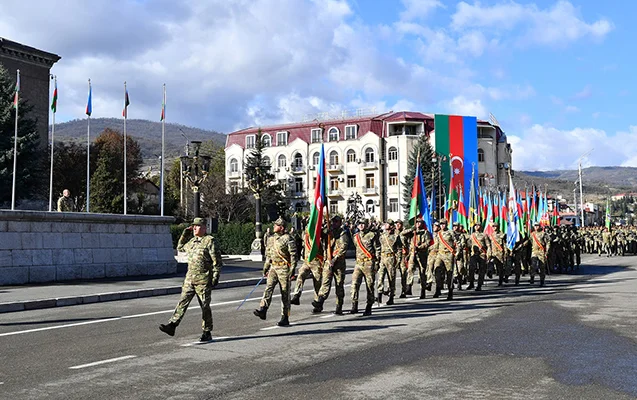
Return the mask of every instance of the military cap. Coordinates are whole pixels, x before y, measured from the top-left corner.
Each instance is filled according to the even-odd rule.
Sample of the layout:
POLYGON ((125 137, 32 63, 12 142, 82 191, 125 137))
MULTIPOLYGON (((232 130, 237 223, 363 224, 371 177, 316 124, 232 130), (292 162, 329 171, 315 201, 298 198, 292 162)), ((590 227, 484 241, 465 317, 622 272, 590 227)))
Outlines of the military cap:
POLYGON ((403 224, 405 223, 401 220, 399 219, 394 222, 397 224, 403 224))
POLYGON ((274 223, 275 225, 284 226, 286 225, 286 221, 281 217, 274 221, 274 223))
POLYGON ((441 225, 445 225, 449 222, 444 218, 443 218, 439 220, 439 224, 441 225))
POLYGON ((460 226, 460 223, 458 222, 453 222, 452 226, 460 226))
POLYGON ((440 222, 434 222, 433 225, 436 226, 440 226, 440 222))
POLYGON ((369 224, 369 220, 366 218, 362 218, 358 220, 357 224, 365 224, 365 225, 369 224))
POLYGON ((342 220, 342 218, 338 215, 334 215, 331 219, 331 221, 337 222, 341 222, 342 220))
POLYGON ((203 226, 207 225, 206 224, 206 222, 205 218, 202 218, 198 217, 193 219, 192 225, 203 226))
POLYGON ((389 219, 385 222, 390 225, 394 225, 396 223, 391 219, 389 219))

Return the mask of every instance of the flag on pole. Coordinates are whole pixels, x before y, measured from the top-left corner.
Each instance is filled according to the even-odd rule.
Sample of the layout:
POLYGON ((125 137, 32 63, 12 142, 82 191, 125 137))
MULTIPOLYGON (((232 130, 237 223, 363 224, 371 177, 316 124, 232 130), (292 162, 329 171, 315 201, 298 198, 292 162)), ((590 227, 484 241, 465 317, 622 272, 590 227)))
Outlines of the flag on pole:
POLYGON ((430 200, 430 210, 431 220, 435 219, 436 212, 437 208, 437 204, 436 185, 432 183, 432 188, 430 200))
POLYGON ((610 205, 608 199, 607 200, 605 216, 605 227, 609 229, 610 229, 611 225, 611 218, 610 205))
POLYGON ((311 208, 307 231, 310 241, 310 245, 307 257, 307 261, 310 262, 317 257, 321 246, 321 235, 323 219, 324 208, 326 205, 326 175, 324 145, 322 144, 320 153, 319 164, 317 168, 317 177, 314 195, 314 201, 311 208))
MULTIPOLYGON (((468 226, 473 226, 479 222, 479 214, 477 198, 475 183, 474 174, 475 170, 473 170, 472 175, 471 184, 469 192, 469 217, 468 226)), ((468 232, 470 230, 467 228, 468 232)))
POLYGON ((551 225, 554 226, 558 226, 560 225, 559 212, 559 204, 556 198, 554 201, 554 205, 551 220, 551 225))
POLYGON ((519 211, 517 201, 517 197, 513 182, 511 175, 509 175, 509 191, 508 204, 507 211, 508 209, 507 228, 507 246, 511 251, 520 238, 520 235, 518 223, 519 217, 519 211))
POLYGON ((51 109, 53 113, 56 113, 57 107, 58 93, 57 84, 57 80, 55 80, 55 83, 53 95, 51 106, 51 109))
POLYGON ((429 204, 426 194, 426 190, 420 164, 420 156, 418 154, 416 172, 413 184, 410 205, 409 219, 410 221, 418 217, 422 217, 427 229, 432 233, 431 213, 430 215, 429 204))
POLYGON ((492 204, 494 200, 491 194, 487 194, 487 198, 486 200, 487 206, 487 210, 486 217, 484 223, 484 233, 489 236, 491 236, 494 232, 493 226, 492 223, 494 222, 493 217, 493 212, 494 208, 492 204))
POLYGON ((13 105, 15 109, 16 107, 17 109, 19 100, 20 84, 20 75, 18 71, 15 88, 14 98, 13 105))
POLYGON ((89 91, 87 104, 86 109, 86 115, 90 117, 92 113, 92 87, 89 80, 89 91))
POLYGON ((127 108, 130 104, 129 96, 128 91, 129 90, 125 89, 125 97, 123 113, 122 114, 124 118, 127 118, 127 108))
POLYGON ((467 215, 467 211, 464 202, 464 194, 461 188, 459 191, 460 195, 458 203, 457 220, 458 223, 465 228, 466 231, 469 231, 469 219, 467 215))
POLYGON ((165 93, 164 96, 162 100, 162 105, 160 121, 164 121, 165 119, 166 104, 165 93))

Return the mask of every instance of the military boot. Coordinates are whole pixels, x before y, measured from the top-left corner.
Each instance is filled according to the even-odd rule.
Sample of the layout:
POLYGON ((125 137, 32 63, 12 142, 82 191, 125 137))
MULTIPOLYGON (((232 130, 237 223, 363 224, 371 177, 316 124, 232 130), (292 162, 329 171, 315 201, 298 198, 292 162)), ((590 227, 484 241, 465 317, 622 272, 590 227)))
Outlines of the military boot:
POLYGON ((160 324, 159 327, 160 331, 161 331, 169 335, 170 336, 174 336, 177 325, 173 322, 169 322, 168 324, 160 324))
POLYGON ((426 289, 427 291, 431 291, 432 289, 432 283, 430 282, 428 283, 426 283, 426 289))
POLYGON ((277 326, 284 327, 284 326, 288 326, 290 325, 288 316, 287 315, 283 315, 280 320, 281 321, 277 322, 277 326))
POLYGON ((387 300, 386 305, 394 305, 394 296, 392 295, 390 295, 388 301, 387 300))
POLYGON ((405 298, 408 296, 404 293, 406 292, 403 290, 400 295, 399 298, 405 298))
POLYGON ((316 300, 311 303, 314 308, 313 311, 313 313, 319 313, 323 310, 323 306, 325 299, 324 297, 320 296, 319 296, 317 300, 316 300))
POLYGON ((203 332, 199 340, 201 342, 207 342, 212 341, 211 331, 204 331, 203 332))
POLYGON ((421 299, 425 299, 426 297, 426 291, 425 287, 421 287, 420 296, 419 298, 421 299))
POLYGON ((376 300, 379 304, 382 304, 382 292, 379 292, 377 297, 376 300))
POLYGON ((266 320, 267 312, 267 307, 261 307, 258 309, 254 310, 253 314, 263 320, 266 320))
POLYGON ((364 313, 361 315, 366 316, 371 316, 372 314, 372 304, 367 304, 364 313))
POLYGON ((545 281, 544 277, 541 277, 540 280, 540 286, 544 286, 545 285, 545 281))
POLYGON ((515 281, 514 285, 517 286, 518 286, 520 281, 520 277, 521 276, 517 275, 516 274, 515 281))
POLYGON ((407 285, 406 287, 405 294, 408 295, 412 295, 412 285, 407 285))
POLYGON ((462 288, 463 280, 461 279, 458 280, 457 289, 460 291, 462 291, 462 288))
POLYGON ((435 292, 433 296, 433 298, 439 298, 441 294, 441 290, 440 286, 437 285, 436 288, 435 292))
POLYGON ((337 304, 336 307, 336 308, 334 312, 335 315, 343 315, 342 306, 341 304, 337 304))
POLYGON ((299 293, 297 293, 291 298, 290 303, 293 305, 300 305, 300 298, 301 294, 299 293))
POLYGON ((475 288, 474 282, 470 282, 469 286, 467 286, 466 290, 470 290, 475 288))
POLYGON ((354 314, 358 313, 358 302, 353 302, 352 305, 352 307, 349 313, 352 314, 354 314))
POLYGON ((453 300, 453 287, 452 284, 448 291, 447 300, 453 300))

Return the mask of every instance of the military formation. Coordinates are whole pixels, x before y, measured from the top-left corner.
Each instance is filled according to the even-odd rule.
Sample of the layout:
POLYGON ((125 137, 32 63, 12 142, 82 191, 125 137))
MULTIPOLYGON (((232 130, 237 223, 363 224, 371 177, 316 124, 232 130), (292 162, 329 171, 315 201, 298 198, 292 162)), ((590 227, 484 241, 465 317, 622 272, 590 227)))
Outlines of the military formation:
MULTIPOLYGON (((346 256, 349 248, 355 252, 355 266, 352 274, 350 315, 359 313, 361 284, 365 286, 364 316, 371 316, 374 303, 394 305, 398 287, 397 280, 400 275, 400 298, 412 297, 417 284, 416 294, 422 300, 433 290, 432 298, 439 298, 446 289, 446 300, 453 300, 454 290, 482 290, 486 279, 496 279, 498 287, 508 283, 519 285, 523 276, 528 276, 528 283, 534 285, 539 275, 539 286, 544 286, 546 276, 555 273, 567 273, 579 268, 582 252, 610 256, 637 253, 637 230, 633 227, 613 229, 601 228, 549 227, 536 223, 528 234, 523 234, 511 250, 507 245, 506 235, 493 223, 486 234, 481 224, 476 224, 469 233, 460 224, 441 219, 434 223, 430 232, 422 219, 416 218, 413 228, 405 229, 403 222, 390 220, 383 223, 363 218, 352 224, 344 224, 341 216, 335 216, 319 230, 320 245, 314 257, 307 256, 315 250, 308 231, 303 231, 303 236, 286 227, 286 222, 282 217, 275 221, 273 231, 265 234, 265 261, 263 270, 266 286, 259 306, 252 314, 266 320, 275 289, 279 287, 281 302, 280 326, 288 326, 291 306, 300 305, 305 281, 312 279, 312 313, 321 313, 334 285, 336 298, 334 314, 342 315, 345 295, 346 256), (302 264, 297 273, 299 260, 302 264)), ((204 219, 196 218, 191 227, 184 230, 177 248, 188 253, 188 271, 183 285, 181 299, 168 323, 160 325, 160 330, 173 336, 191 300, 197 295, 202 311, 202 341, 211 340, 212 318, 210 307, 211 289, 218 284, 222 263, 216 240, 206 232, 204 219)))

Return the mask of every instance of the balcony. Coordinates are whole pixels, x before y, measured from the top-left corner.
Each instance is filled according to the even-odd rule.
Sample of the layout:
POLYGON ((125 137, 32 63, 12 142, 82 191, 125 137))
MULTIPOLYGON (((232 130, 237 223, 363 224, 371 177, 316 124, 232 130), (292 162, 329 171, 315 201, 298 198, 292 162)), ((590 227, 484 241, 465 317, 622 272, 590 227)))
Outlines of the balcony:
POLYGON ((293 198, 306 198, 306 194, 305 191, 299 191, 292 190, 288 191, 288 197, 293 198))
POLYGON ((301 165, 293 165, 290 169, 292 174, 304 174, 305 172, 305 167, 301 165))
POLYGON ((340 189, 329 189, 327 194, 329 198, 330 197, 342 197, 343 195, 343 191, 340 189))
POLYGON ((342 171, 342 165, 340 164, 328 164, 327 167, 328 172, 338 172, 342 171))
POLYGON ((371 170, 378 169, 378 162, 372 161, 370 162, 362 162, 361 165, 364 170, 371 170))
POLYGON ((241 172, 237 171, 229 171, 228 174, 228 178, 231 179, 237 179, 241 178, 242 175, 241 172))
POLYGON ((378 187, 376 186, 372 187, 362 187, 361 190, 364 195, 372 196, 373 195, 378 195, 379 193, 378 187))

